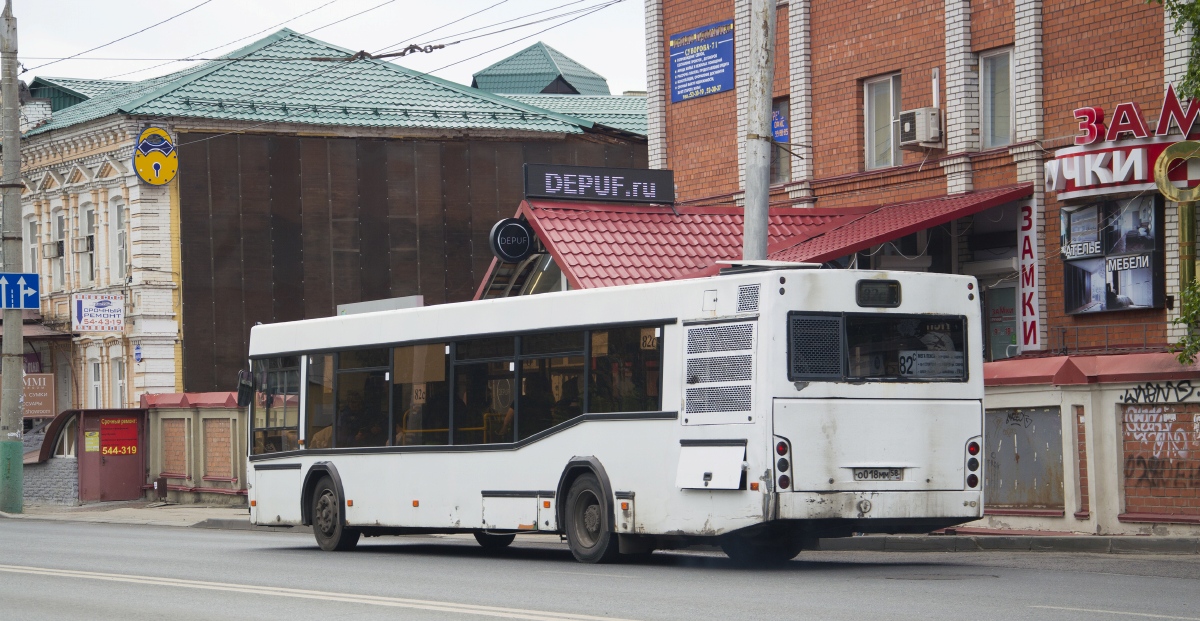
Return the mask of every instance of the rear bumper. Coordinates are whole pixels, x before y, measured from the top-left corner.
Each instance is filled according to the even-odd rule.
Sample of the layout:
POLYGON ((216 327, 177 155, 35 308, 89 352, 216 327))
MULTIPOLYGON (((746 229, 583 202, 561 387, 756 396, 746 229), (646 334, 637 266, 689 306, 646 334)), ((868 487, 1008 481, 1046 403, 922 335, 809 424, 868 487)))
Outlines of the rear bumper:
POLYGON ((861 523, 868 523, 872 520, 923 519, 947 519, 956 524, 981 518, 983 510, 982 491, 898 491, 894 492, 784 492, 777 495, 778 508, 777 519, 790 520, 802 520, 849 519, 861 523))

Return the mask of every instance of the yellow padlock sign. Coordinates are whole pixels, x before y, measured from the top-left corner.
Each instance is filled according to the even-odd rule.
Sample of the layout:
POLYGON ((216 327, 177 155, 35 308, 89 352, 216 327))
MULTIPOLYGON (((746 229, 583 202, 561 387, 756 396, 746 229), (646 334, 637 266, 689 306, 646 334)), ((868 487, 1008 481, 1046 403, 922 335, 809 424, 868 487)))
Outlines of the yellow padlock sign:
POLYGON ((151 185, 165 185, 175 178, 178 170, 178 153, 169 133, 165 130, 155 127, 149 127, 140 134, 133 156, 134 167, 140 179, 151 185))
POLYGON ((1192 141, 1181 141, 1170 146, 1161 154, 1155 164, 1154 175, 1157 188, 1167 199, 1178 203, 1179 209, 1178 218, 1179 266, 1180 288, 1184 289, 1195 280, 1196 270, 1196 258, 1195 201, 1200 200, 1200 187, 1190 188, 1177 188, 1167 176, 1173 161, 1182 160, 1200 159, 1200 142, 1192 141))

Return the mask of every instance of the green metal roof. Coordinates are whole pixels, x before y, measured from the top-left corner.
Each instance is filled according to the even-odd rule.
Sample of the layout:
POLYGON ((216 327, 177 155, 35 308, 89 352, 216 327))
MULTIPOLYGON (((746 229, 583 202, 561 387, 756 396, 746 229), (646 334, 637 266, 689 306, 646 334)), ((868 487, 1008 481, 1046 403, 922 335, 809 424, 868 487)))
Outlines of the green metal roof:
POLYGON ((572 95, 507 95, 506 97, 537 107, 588 120, 592 122, 645 136, 648 132, 646 105, 646 98, 642 96, 594 96, 572 95))
POLYGON ((197 118, 272 123, 296 123, 335 126, 477 129, 579 133, 594 126, 592 122, 532 106, 378 60, 331 61, 322 59, 351 57, 354 52, 285 29, 214 61, 179 72, 111 89, 53 115, 51 122, 29 131, 27 135, 39 134, 115 114, 197 118))
POLYGON ((72 93, 84 98, 90 98, 118 87, 130 84, 129 81, 90 79, 38 76, 31 83, 30 88, 33 89, 43 85, 58 88, 72 93))
POLYGON ((494 93, 515 94, 538 94, 560 77, 581 95, 608 96, 610 92, 605 78, 588 69, 560 52, 541 42, 537 43, 474 74, 472 86, 494 93))

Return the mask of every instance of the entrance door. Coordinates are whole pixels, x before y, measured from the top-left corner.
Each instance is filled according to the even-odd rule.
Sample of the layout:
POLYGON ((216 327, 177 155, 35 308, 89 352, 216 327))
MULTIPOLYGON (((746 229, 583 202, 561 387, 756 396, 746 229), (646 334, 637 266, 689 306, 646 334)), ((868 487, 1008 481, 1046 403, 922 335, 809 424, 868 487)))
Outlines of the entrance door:
POLYGON ((79 458, 80 500, 85 501, 135 500, 142 497, 145 475, 143 441, 144 415, 139 411, 101 411, 81 411, 77 454, 79 458))
POLYGON ((985 293, 985 320, 986 356, 989 361, 999 360, 1016 355, 1017 349, 1016 287, 1008 283, 987 289, 985 293))

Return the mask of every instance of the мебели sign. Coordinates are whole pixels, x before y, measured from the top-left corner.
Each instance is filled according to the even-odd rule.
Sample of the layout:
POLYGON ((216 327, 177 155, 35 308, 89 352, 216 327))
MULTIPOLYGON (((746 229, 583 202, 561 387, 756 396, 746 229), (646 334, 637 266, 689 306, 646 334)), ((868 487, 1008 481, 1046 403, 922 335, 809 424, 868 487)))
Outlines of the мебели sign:
POLYGON ((558 198, 630 203, 673 204, 674 200, 673 170, 635 169, 525 164, 525 197, 558 198))

